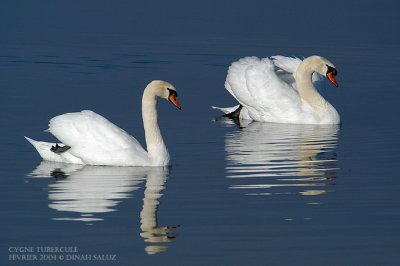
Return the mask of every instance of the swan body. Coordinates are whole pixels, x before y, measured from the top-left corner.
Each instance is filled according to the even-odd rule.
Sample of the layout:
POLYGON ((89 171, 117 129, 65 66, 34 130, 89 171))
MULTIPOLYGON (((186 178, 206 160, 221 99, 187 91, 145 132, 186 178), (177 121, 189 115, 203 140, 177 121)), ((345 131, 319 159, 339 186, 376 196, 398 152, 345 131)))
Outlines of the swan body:
POLYGON ((176 90, 170 83, 163 81, 153 81, 147 85, 144 91, 142 101, 142 114, 147 148, 147 152, 135 138, 102 116, 92 111, 86 110, 80 112, 63 114, 50 119, 48 131, 54 135, 62 143, 57 143, 57 147, 68 147, 61 152, 54 152, 54 143, 36 141, 29 138, 25 137, 36 149, 42 158, 49 161, 90 165, 129 166, 164 166, 169 164, 170 157, 164 142, 158 125, 156 103, 157 105, 157 97, 167 99, 180 110, 180 105, 176 98, 177 94, 176 90))
POLYGON ((220 110, 226 114, 230 114, 234 110, 239 107, 241 108, 239 118, 265 122, 304 124, 340 124, 340 116, 334 107, 326 100, 322 97, 315 86, 318 86, 322 80, 320 75, 325 76, 336 86, 338 86, 334 76, 337 74, 335 67, 329 60, 319 56, 311 56, 303 60, 281 56, 272 56, 274 57, 260 59, 256 57, 245 57, 233 63, 229 69, 225 84, 227 91, 241 104, 238 106, 225 108, 213 107, 220 110))

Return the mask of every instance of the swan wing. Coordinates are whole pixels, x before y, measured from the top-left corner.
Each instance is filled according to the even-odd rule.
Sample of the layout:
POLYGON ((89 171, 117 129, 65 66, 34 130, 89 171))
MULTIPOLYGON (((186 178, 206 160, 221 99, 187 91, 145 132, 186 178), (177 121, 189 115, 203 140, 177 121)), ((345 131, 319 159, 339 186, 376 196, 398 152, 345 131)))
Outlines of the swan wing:
MULTIPOLYGON (((297 88, 294 76, 299 66, 302 62, 302 60, 296 57, 289 57, 278 55, 274 55, 276 56, 271 56, 272 61, 275 66, 275 71, 278 77, 283 80, 297 90, 297 88)), ((314 85, 320 93, 324 90, 324 77, 318 73, 314 72, 312 78, 314 85)))
POLYGON ((278 55, 274 56, 271 56, 273 63, 276 67, 288 73, 293 74, 294 74, 301 63, 302 61, 301 59, 294 57, 289 57, 278 55))
POLYGON ((301 100, 297 92, 293 87, 278 76, 276 72, 276 67, 273 62, 268 58, 260 59, 256 57, 246 57, 234 63, 229 67, 226 83, 231 91, 231 94, 243 105, 248 109, 250 117, 255 120, 272 122, 279 121, 284 121, 286 117, 290 117, 300 110, 301 106, 301 100))
POLYGON ((277 55, 275 56, 271 56, 271 59, 275 67, 275 72, 278 77, 297 90, 294 74, 297 70, 302 61, 302 60, 298 58, 277 55))
POLYGON ((64 144, 72 147, 67 151, 74 156, 81 159, 84 164, 97 165, 116 165, 123 166, 146 165, 149 159, 147 153, 135 138, 102 116, 92 111, 84 110, 84 111, 73 113, 68 113, 52 118, 49 124, 49 131, 64 144))

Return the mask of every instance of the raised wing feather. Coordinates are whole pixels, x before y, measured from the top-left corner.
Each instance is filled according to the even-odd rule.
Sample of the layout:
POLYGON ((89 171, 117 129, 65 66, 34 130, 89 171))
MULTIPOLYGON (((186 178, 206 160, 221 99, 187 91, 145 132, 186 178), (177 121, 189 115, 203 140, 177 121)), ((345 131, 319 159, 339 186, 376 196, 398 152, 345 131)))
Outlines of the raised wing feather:
MULTIPOLYGON (((275 66, 275 71, 278 77, 283 80, 297 90, 297 88, 294 76, 298 68, 302 61, 302 60, 296 57, 289 57, 277 55, 275 56, 271 56, 272 61, 275 66)), ((312 77, 313 84, 317 88, 320 93, 323 91, 324 77, 319 74, 315 72, 312 77)))
POLYGON ((276 67, 288 73, 294 74, 301 63, 302 61, 301 59, 294 57, 289 57, 277 55, 275 56, 271 56, 273 63, 276 67))
POLYGON ((271 56, 272 61, 275 66, 275 72, 278 77, 282 80, 288 84, 290 84, 293 88, 297 89, 295 80, 294 75, 302 61, 301 59, 297 58, 296 58, 277 55, 275 56, 271 56))
POLYGON ((228 75, 226 81, 229 85, 232 95, 243 105, 247 108, 251 117, 255 120, 261 121, 266 120, 273 122, 274 118, 278 118, 282 120, 284 116, 290 116, 297 108, 301 104, 301 100, 296 90, 289 84, 279 78, 275 71, 275 66, 271 60, 267 58, 261 59, 254 57, 246 57, 232 64, 228 71, 228 75))

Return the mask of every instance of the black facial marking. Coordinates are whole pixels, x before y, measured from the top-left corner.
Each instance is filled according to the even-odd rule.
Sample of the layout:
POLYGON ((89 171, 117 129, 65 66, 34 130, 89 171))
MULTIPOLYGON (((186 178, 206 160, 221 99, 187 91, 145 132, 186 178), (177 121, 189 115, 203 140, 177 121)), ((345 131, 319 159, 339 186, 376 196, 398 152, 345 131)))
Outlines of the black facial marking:
POLYGON ((336 76, 337 74, 337 70, 335 68, 328 65, 326 65, 327 67, 327 74, 331 72, 332 72, 333 76, 336 76))
POLYGON ((177 98, 178 94, 176 91, 169 88, 166 89, 169 91, 169 96, 174 95, 175 95, 177 98))

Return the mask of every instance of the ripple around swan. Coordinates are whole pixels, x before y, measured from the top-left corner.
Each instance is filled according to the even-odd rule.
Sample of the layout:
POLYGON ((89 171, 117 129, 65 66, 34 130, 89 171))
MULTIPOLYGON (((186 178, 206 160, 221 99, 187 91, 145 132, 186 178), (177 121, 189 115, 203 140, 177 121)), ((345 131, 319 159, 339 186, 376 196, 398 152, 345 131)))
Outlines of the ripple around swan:
POLYGON ((338 166, 336 151, 339 127, 335 125, 331 126, 311 125, 294 125, 253 122, 241 128, 225 135, 226 164, 226 177, 232 180, 231 189, 243 189, 246 195, 277 195, 297 193, 304 196, 310 196, 321 195, 332 191, 329 187, 333 186, 338 166))

